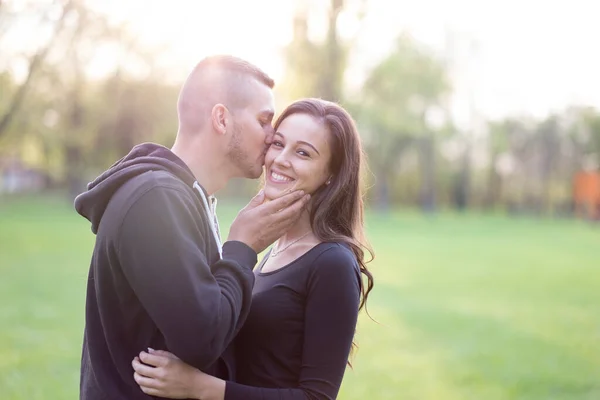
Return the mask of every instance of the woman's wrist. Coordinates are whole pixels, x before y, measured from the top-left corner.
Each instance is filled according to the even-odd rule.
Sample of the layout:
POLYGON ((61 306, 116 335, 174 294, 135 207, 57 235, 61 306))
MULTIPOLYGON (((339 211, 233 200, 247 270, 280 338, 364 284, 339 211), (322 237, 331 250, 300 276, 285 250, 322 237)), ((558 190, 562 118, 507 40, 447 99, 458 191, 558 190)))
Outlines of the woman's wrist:
POLYGON ((197 373, 194 377, 194 396, 193 398, 201 400, 224 400, 226 383, 225 381, 210 375, 202 373, 197 373))

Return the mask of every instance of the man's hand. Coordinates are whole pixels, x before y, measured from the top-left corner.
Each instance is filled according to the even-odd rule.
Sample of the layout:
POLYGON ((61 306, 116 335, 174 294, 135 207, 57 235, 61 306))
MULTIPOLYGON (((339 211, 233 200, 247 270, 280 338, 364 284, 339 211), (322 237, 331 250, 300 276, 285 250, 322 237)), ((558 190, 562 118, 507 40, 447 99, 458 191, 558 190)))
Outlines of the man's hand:
POLYGON ((310 195, 306 195, 300 190, 288 193, 274 200, 264 203, 264 195, 263 191, 259 192, 249 203, 246 207, 241 210, 232 224, 230 228, 228 239, 230 241, 239 241, 246 244, 258 253, 264 250, 287 231, 297 220, 310 198, 310 195))

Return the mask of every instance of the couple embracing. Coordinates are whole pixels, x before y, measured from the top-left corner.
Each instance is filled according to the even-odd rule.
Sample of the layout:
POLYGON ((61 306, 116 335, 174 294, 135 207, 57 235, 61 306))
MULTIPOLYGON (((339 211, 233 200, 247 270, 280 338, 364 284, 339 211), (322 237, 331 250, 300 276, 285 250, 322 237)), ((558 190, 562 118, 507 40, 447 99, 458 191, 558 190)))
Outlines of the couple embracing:
POLYGON ((358 314, 374 284, 364 252, 371 253, 364 236, 361 185, 362 148, 353 118, 340 105, 318 99, 302 99, 290 104, 274 122, 273 80, 256 66, 233 56, 212 56, 201 61, 190 74, 179 93, 178 105, 179 128, 172 149, 151 143, 140 144, 88 185, 87 190, 75 199, 76 211, 89 220, 96 238, 87 284, 85 327, 81 365, 80 394, 81 400, 130 400, 156 398, 186 398, 209 400, 336 399, 351 354, 358 314), (235 177, 260 179, 264 169, 263 188, 234 219, 225 241, 221 239, 214 194, 235 177))

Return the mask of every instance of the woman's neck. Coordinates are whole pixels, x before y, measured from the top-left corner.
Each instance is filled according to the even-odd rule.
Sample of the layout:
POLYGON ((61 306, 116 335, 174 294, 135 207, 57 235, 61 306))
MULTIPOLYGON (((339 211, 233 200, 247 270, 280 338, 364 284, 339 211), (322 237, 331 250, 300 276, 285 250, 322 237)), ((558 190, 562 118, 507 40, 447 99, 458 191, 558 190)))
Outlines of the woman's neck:
POLYGON ((309 210, 304 210, 296 223, 278 239, 278 246, 282 247, 295 240, 297 240, 303 236, 310 237, 312 233, 312 229, 310 221, 310 214, 309 210))

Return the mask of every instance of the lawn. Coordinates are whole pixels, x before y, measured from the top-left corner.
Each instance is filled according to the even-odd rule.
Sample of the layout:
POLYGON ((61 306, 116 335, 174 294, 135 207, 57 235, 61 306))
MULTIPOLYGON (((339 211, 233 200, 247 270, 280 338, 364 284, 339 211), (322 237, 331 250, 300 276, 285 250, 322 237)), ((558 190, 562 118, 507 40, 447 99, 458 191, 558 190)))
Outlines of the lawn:
MULTIPOLYGON (((600 227, 569 220, 513 219, 498 215, 460 214, 445 213, 432 217, 406 212, 387 215, 367 214, 368 234, 377 253, 372 266, 377 281, 368 308, 376 323, 363 314, 357 333, 358 351, 346 375, 339 399, 484 400, 600 400, 600 227)), ((77 215, 70 205, 55 197, 32 198, 0 199, 0 400, 77 399, 86 279, 93 238, 88 222, 77 215)), ((235 205, 219 204, 220 223, 226 227, 235 215, 235 205)))

